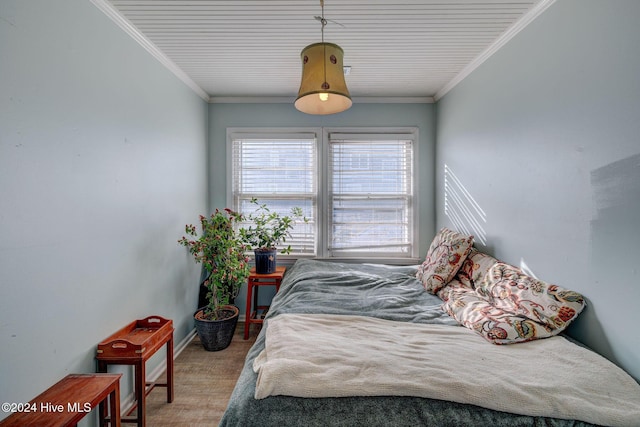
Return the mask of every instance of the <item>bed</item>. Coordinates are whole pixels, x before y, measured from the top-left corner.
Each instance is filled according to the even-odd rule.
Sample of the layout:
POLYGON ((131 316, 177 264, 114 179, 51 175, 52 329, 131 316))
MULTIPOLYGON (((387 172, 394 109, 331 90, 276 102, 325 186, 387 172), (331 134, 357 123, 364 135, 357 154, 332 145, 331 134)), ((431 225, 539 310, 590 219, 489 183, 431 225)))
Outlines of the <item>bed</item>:
POLYGON ((419 425, 450 426, 551 426, 640 425, 640 387, 631 377, 601 357, 559 335, 550 338, 506 346, 490 344, 477 333, 463 326, 443 308, 443 298, 425 291, 424 283, 416 279, 417 266, 392 266, 299 260, 287 271, 279 291, 274 298, 262 329, 249 353, 220 426, 415 426, 419 425), (561 365, 559 374, 583 377, 577 384, 566 384, 563 377, 536 389, 535 396, 511 380, 527 365, 546 373, 559 359, 572 366, 567 374, 561 365), (512 370, 504 368, 488 351, 510 352, 517 348, 517 364, 512 370), (598 364, 600 373, 574 372, 583 369, 576 359, 598 364), (575 398, 573 394, 588 395, 585 402, 575 398), (607 378, 602 389, 598 377, 607 378), (311 360, 299 361, 309 355, 311 360))

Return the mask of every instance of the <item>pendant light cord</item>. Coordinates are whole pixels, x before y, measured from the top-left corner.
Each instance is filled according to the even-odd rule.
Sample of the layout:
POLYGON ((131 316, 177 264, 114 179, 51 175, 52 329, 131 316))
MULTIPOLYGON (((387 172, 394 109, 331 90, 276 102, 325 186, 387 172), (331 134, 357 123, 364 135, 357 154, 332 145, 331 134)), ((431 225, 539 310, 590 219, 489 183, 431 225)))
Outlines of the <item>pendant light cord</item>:
POLYGON ((322 0, 320 1, 321 7, 321 20, 320 18, 321 26, 321 31, 322 41, 324 44, 324 27, 326 26, 327 22, 324 16, 324 1, 322 0))
POLYGON ((324 87, 329 85, 326 80, 326 46, 324 42, 324 27, 326 26, 327 22, 324 16, 324 0, 320 0, 321 10, 321 38, 323 47, 323 89, 328 89, 324 87))

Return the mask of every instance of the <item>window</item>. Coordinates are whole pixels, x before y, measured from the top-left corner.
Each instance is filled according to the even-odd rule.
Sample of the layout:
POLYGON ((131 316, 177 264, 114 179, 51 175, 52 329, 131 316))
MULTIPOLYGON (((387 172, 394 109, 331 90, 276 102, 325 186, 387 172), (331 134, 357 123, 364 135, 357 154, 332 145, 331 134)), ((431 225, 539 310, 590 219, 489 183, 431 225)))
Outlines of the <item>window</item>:
POLYGON ((265 204, 272 210, 284 215, 290 214, 292 207, 301 207, 308 222, 296 224, 285 244, 291 245, 293 255, 315 255, 317 246, 316 236, 317 172, 317 139, 315 133, 294 133, 275 134, 232 134, 231 139, 232 170, 231 191, 233 209, 243 213, 250 213, 257 207, 250 202, 254 198, 265 204))
POLYGON ((404 135, 376 134, 353 134, 329 133, 329 212, 328 223, 329 237, 328 248, 329 256, 370 256, 377 253, 395 257, 408 257, 412 256, 413 226, 412 210, 413 194, 412 182, 413 170, 413 140, 404 135))
POLYGON ((416 240, 414 163, 417 137, 416 129, 387 130, 335 129, 254 130, 228 129, 231 176, 229 189, 230 207, 244 213, 250 213, 255 206, 249 202, 254 197, 274 210, 287 215, 294 206, 301 207, 309 222, 297 224, 290 239, 285 243, 292 246, 294 256, 315 256, 323 258, 415 258, 417 249, 416 240))

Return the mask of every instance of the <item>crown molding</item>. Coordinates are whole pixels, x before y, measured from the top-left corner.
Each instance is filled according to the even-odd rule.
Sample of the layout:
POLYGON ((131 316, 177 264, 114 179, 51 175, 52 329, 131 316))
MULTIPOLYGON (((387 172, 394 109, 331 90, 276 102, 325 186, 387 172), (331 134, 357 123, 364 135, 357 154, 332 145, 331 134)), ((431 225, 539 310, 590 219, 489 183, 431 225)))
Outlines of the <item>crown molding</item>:
POLYGON ((128 20, 123 16, 106 0, 90 0, 94 5, 106 15, 139 44, 163 65, 168 69, 182 81, 199 96, 207 102, 211 101, 209 95, 201 88, 154 44, 146 37, 128 20))
POLYGON ((224 103, 289 103, 293 104, 295 100, 295 97, 264 96, 263 96, 211 96, 208 102, 213 104, 224 103))
POLYGON ((457 74, 457 75, 435 94, 434 98, 436 102, 441 98, 501 48, 527 26, 557 0, 542 0, 504 32, 500 37, 457 74))
POLYGON ((354 97, 353 100, 354 103, 366 104, 387 103, 428 103, 434 103, 435 101, 434 97, 429 96, 419 97, 378 97, 368 97, 354 97))
MULTIPOLYGON (((295 101, 295 97, 279 97, 275 96, 271 97, 265 96, 246 97, 242 96, 212 96, 208 101, 213 104, 224 103, 282 103, 293 104, 295 101)), ((426 97, 353 97, 352 99, 354 104, 369 104, 384 103, 388 104, 417 103, 434 103, 435 101, 433 97, 424 96, 426 97)))

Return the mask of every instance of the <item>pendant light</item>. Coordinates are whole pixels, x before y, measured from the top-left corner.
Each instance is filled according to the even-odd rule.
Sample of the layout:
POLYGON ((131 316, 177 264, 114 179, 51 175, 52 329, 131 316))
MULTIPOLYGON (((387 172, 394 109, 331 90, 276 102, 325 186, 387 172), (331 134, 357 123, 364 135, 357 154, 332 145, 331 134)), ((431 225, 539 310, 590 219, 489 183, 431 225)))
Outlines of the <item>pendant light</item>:
POLYGON ((321 43, 315 43, 307 46, 301 51, 302 69, 302 79, 295 105, 299 111, 309 114, 322 115, 338 113, 346 110, 351 107, 352 101, 345 82, 344 75, 343 60, 344 52, 339 45, 324 42, 324 31, 327 21, 324 17, 324 1, 320 0, 322 16, 317 18, 321 23, 321 29, 322 39, 321 43))

